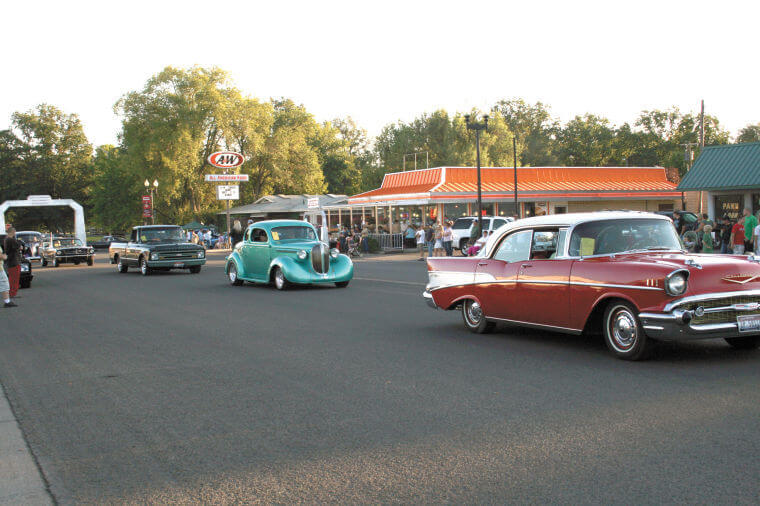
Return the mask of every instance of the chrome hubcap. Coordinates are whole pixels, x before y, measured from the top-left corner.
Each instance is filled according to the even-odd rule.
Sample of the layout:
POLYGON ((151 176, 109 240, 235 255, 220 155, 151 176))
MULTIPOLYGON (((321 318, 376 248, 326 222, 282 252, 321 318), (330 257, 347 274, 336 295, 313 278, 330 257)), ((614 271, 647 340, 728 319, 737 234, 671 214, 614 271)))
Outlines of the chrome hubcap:
POLYGON ((236 270, 234 266, 230 266, 229 273, 229 278, 232 282, 236 281, 236 270))
POLYGON ((634 345, 636 338, 636 324, 633 316, 627 311, 621 310, 613 315, 611 323, 611 332, 615 345, 622 351, 628 350, 634 345))
POLYGON ((284 276, 281 270, 278 270, 275 277, 276 281, 277 287, 282 287, 284 283, 284 276))
POLYGON ((478 302, 472 302, 467 304, 467 316, 469 321, 474 325, 478 325, 482 317, 482 311, 478 302))
POLYGON ((141 269, 143 273, 147 271, 147 264, 144 259, 141 264, 141 269))

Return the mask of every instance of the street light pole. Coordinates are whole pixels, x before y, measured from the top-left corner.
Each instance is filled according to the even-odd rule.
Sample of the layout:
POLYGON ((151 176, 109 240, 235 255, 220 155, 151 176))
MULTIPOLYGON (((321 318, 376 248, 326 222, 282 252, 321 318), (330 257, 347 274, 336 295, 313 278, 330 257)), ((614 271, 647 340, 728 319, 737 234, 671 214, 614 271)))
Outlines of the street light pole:
POLYGON ((155 224, 154 198, 154 190, 158 190, 157 189, 159 185, 157 179, 153 180, 152 186, 148 179, 144 180, 144 185, 148 191, 150 190, 151 214, 151 224, 155 224))
POLYGON ((513 135, 513 154, 514 176, 514 197, 515 213, 518 217, 518 219, 521 218, 521 214, 519 210, 518 203, 518 188, 517 167, 516 144, 516 136, 513 135))
POLYGON ((483 115, 483 122, 470 122, 470 115, 465 115, 466 128, 469 130, 474 130, 476 135, 476 153, 477 175, 477 205, 478 213, 477 217, 478 221, 478 226, 481 236, 483 232, 482 223, 482 196, 481 173, 480 151, 479 147, 480 135, 480 131, 487 131, 489 115, 483 115))

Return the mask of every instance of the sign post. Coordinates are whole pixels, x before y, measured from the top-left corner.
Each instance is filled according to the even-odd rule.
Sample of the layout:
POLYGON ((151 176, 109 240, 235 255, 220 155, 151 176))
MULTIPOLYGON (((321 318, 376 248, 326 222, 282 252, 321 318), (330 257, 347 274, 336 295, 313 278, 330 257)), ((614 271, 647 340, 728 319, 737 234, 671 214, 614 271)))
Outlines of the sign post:
POLYGON ((143 215, 144 221, 147 221, 147 218, 152 218, 153 214, 152 203, 152 199, 150 195, 143 195, 142 197, 143 215))
MULTIPOLYGON (((249 180, 248 174, 227 174, 227 170, 236 168, 240 166, 244 163, 245 159, 242 154, 234 152, 215 152, 209 156, 207 160, 210 165, 224 170, 224 174, 209 174, 205 176, 205 181, 210 182, 244 182, 249 180)), ((217 185, 217 200, 226 200, 226 221, 228 238, 231 231, 230 214, 230 200, 239 200, 239 186, 237 185, 217 185)))

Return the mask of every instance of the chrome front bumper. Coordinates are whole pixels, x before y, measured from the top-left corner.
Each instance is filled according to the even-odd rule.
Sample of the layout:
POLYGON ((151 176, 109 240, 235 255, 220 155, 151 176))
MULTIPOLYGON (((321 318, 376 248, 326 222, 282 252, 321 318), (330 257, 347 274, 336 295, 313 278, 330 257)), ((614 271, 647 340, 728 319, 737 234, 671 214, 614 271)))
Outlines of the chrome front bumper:
MULTIPOLYGON (((740 337, 760 334, 760 329, 740 332, 737 321, 710 323, 694 323, 695 310, 682 307, 709 301, 717 301, 734 297, 760 297, 760 290, 747 290, 742 291, 715 293, 684 297, 666 305, 663 313, 645 312, 638 314, 644 330, 649 337, 662 340, 691 340, 715 338, 727 338, 740 337)), ((704 313, 733 311, 739 317, 744 312, 757 309, 756 303, 742 304, 728 304, 718 307, 708 307, 703 309, 704 313)))

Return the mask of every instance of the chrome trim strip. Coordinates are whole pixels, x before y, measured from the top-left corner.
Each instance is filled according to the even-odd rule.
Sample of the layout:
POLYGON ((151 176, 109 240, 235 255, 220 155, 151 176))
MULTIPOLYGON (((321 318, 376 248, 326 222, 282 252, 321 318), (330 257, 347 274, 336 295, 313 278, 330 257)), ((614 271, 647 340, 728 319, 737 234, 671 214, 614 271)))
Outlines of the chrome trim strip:
POLYGON ((670 321, 676 321, 677 319, 676 315, 670 314, 648 313, 639 313, 639 319, 657 320, 670 321))
POLYGON ((744 296, 756 297, 760 297, 760 290, 756 289, 754 290, 746 290, 740 291, 712 293, 688 296, 672 302, 666 305, 663 310, 664 312, 668 312, 681 305, 696 302, 712 300, 717 300, 725 298, 744 296))
POLYGON ((643 328, 647 330, 652 330, 663 331, 665 330, 664 327, 660 326, 652 325, 644 325, 643 328))
POLYGON ((428 286, 429 291, 433 291, 444 288, 448 288, 464 286, 488 284, 550 284, 559 285, 586 286, 604 288, 612 288, 629 289, 663 291, 663 288, 642 286, 598 283, 593 283, 566 281, 542 280, 527 280, 513 279, 497 280, 495 279, 491 281, 483 281, 453 284, 449 285, 441 285, 433 287, 428 286))
POLYGON ((507 319, 501 318, 490 317, 486 316, 487 320, 494 320, 517 324, 522 326, 540 329, 544 329, 555 330, 568 333, 580 335, 583 331, 582 330, 550 325, 540 324, 528 322, 507 319))
POLYGON ((704 313, 712 313, 728 311, 755 311, 760 309, 760 303, 749 303, 745 304, 734 304, 730 306, 726 306, 709 308, 704 308, 704 313))
POLYGON ((736 323, 715 323, 713 324, 689 325, 690 329, 691 329, 697 332, 711 332, 715 331, 737 329, 739 325, 736 323))

